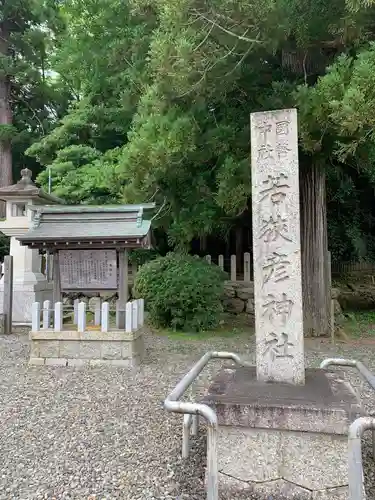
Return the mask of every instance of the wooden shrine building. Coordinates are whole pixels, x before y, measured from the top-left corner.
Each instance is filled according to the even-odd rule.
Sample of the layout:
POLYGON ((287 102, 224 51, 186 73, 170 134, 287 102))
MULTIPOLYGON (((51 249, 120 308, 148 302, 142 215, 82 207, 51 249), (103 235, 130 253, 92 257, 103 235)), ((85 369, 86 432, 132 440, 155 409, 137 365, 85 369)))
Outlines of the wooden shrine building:
POLYGON ((61 301, 61 293, 75 291, 98 292, 118 291, 119 305, 124 310, 128 297, 128 249, 151 248, 151 217, 155 204, 149 203, 136 205, 94 206, 79 205, 75 206, 62 205, 48 206, 28 206, 32 213, 32 223, 30 229, 23 235, 17 238, 21 244, 45 254, 53 256, 53 299, 55 303, 61 301))

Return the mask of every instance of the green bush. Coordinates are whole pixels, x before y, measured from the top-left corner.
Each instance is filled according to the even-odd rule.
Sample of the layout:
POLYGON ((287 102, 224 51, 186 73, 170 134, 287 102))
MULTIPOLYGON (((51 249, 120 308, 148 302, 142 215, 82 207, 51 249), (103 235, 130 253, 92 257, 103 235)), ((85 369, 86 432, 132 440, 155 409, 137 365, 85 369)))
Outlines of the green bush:
POLYGON ((136 297, 143 297, 152 323, 160 327, 171 327, 175 330, 196 331, 214 328, 218 324, 222 310, 221 299, 223 293, 225 274, 215 265, 208 264, 205 260, 175 253, 171 253, 164 257, 160 257, 142 266, 136 276, 134 289, 136 297))

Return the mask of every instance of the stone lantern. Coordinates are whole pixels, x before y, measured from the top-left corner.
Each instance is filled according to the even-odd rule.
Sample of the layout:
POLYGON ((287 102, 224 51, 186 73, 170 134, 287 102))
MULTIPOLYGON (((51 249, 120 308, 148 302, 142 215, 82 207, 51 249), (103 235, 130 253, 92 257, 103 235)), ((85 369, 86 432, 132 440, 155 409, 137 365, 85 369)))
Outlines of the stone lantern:
MULTIPOLYGON (((13 322, 20 324, 31 324, 31 307, 33 302, 38 301, 42 302, 48 299, 52 299, 52 285, 41 271, 41 257, 37 249, 32 249, 21 245, 17 238, 25 234, 32 225, 35 211, 30 210, 27 206, 61 204, 62 200, 45 192, 36 186, 32 180, 32 172, 26 168, 21 171, 21 178, 16 184, 0 188, 0 200, 6 201, 6 219, 0 221, 0 231, 10 238, 10 253, 13 257, 13 322)), ((4 276, 0 281, 0 313, 3 313, 4 281, 4 276)))

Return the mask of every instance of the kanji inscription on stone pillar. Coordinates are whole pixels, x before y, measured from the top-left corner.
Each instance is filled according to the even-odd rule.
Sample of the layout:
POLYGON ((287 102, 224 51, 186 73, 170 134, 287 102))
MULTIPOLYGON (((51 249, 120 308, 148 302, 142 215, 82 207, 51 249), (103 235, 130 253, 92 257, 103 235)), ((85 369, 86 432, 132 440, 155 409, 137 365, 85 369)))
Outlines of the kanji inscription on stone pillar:
POLYGON ((305 382, 302 299, 299 192, 297 113, 295 108, 275 111, 255 113, 251 114, 251 148, 253 243, 256 335, 256 352, 257 378, 262 381, 273 382, 281 382, 299 385, 305 382))

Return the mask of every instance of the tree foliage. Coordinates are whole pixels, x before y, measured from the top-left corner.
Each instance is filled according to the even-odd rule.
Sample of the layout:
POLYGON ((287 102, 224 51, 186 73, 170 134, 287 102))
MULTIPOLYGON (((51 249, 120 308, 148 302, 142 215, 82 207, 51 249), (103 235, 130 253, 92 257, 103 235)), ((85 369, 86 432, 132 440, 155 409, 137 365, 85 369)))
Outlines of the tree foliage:
MULTIPOLYGON (((327 175, 329 245, 336 258, 365 258, 374 254, 373 232, 374 140, 373 133, 374 45, 374 3, 369 0, 323 0, 243 1, 225 0, 158 0, 68 0, 59 8, 68 29, 58 36, 54 49, 53 69, 76 98, 56 128, 28 149, 28 154, 42 165, 51 169, 53 190, 73 203, 95 203, 155 200, 160 208, 155 223, 167 232, 171 246, 187 248, 192 238, 213 234, 225 234, 239 216, 248 210, 251 184, 249 164, 249 112, 297 105, 299 109, 302 168, 315 157, 324 164, 327 175)), ((45 168, 39 179, 46 186, 49 171, 45 168)))
POLYGON ((11 118, 8 124, 0 125, 0 136, 2 142, 11 141, 11 146, 13 173, 13 177, 17 180, 21 168, 28 166, 36 170, 40 170, 40 165, 29 156, 25 156, 25 150, 34 142, 50 132, 56 122, 62 118, 66 111, 70 96, 60 79, 51 77, 51 56, 55 49, 56 37, 64 30, 64 23, 59 10, 58 1, 52 0, 3 0, 1 4, 0 21, 0 30, 4 44, 0 54, 0 81, 9 86, 9 105, 11 113, 11 118))
MULTIPOLYGON (((337 256, 349 258, 373 253, 371 232, 372 204, 363 202, 360 195, 363 184, 372 185, 372 123, 371 102, 374 77, 371 40, 373 36, 374 7, 371 1, 289 1, 213 0, 202 2, 191 0, 133 0, 127 3, 116 0, 69 0, 62 7, 68 30, 58 39, 54 68, 75 96, 75 102, 56 128, 27 152, 43 165, 51 168, 54 192, 74 203, 155 200, 160 208, 156 223, 167 231, 171 245, 186 248, 194 237, 227 232, 238 216, 248 210, 251 185, 249 163, 249 112, 298 104, 300 116, 301 144, 306 157, 323 157, 327 172, 330 245, 337 256), (335 242, 348 241, 339 247, 335 242)), ((46 186, 48 174, 45 169, 39 180, 46 186)))

